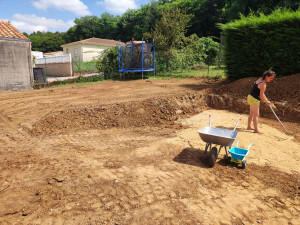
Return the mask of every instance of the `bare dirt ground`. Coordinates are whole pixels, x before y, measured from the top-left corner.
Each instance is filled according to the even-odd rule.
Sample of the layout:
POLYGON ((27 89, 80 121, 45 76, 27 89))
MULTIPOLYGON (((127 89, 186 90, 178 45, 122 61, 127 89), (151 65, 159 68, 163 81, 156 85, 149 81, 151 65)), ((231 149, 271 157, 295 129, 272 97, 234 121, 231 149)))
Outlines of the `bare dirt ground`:
POLYGON ((268 108, 262 104, 262 117, 260 121, 260 127, 264 134, 260 135, 246 130, 248 107, 245 99, 255 78, 244 79, 231 83, 219 80, 195 79, 144 80, 121 82, 105 81, 100 84, 80 87, 71 86, 16 92, 0 92, 0 224, 299 224, 300 202, 300 150, 299 99, 300 73, 283 78, 278 78, 267 86, 267 96, 277 106, 276 111, 286 127, 292 135, 285 134, 283 129, 268 108), (212 126, 232 129, 238 119, 242 117, 242 122, 237 126, 239 145, 245 149, 252 141, 254 143, 247 158, 247 167, 242 169, 236 165, 226 164, 224 149, 220 155, 214 168, 209 168, 204 150, 205 144, 198 135, 197 130, 208 125, 208 115, 212 115, 212 126))

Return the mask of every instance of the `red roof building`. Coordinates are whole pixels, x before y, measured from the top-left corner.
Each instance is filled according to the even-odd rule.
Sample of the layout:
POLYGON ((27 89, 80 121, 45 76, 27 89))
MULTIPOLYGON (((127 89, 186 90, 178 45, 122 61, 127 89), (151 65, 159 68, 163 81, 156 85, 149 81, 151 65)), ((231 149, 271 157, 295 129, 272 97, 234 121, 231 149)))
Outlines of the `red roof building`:
POLYGON ((118 45, 118 41, 113 40, 109 39, 93 38, 95 37, 79 41, 69 43, 62 45, 61 46, 61 47, 65 47, 66 46, 80 44, 78 43, 85 44, 102 45, 107 46, 116 46, 118 45))
POLYGON ((32 69, 31 48, 31 44, 30 40, 13 26, 6 20, 0 20, 0 84, 0 90, 4 90, 15 91, 24 89, 28 89, 32 88, 34 79, 32 69))
POLYGON ((12 26, 10 22, 6 20, 0 20, 0 37, 9 38, 18 39, 22 39, 29 40, 28 38, 19 31, 13 26, 12 26))

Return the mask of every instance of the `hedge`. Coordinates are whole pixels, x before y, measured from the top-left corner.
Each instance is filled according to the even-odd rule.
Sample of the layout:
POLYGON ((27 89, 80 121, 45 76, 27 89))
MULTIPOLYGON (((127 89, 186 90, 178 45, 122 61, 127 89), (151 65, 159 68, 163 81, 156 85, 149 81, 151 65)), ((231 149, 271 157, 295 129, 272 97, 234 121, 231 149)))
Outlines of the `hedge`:
POLYGON ((243 17, 239 20, 220 25, 222 32, 224 44, 224 61, 226 65, 226 73, 229 79, 234 80, 246 77, 261 76, 264 71, 270 69, 274 70, 278 76, 284 76, 300 72, 300 7, 297 11, 293 11, 286 9, 277 9, 271 14, 267 16, 263 14, 256 16, 252 14, 247 17, 243 17))

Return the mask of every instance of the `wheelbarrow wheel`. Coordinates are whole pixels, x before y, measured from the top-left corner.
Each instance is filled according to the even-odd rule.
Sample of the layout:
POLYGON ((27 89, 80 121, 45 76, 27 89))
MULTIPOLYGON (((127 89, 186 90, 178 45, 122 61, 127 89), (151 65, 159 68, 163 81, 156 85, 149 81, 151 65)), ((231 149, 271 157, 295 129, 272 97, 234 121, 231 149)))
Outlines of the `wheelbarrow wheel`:
POLYGON ((227 163, 230 164, 231 162, 231 156, 228 156, 227 159, 227 163))
POLYGON ((245 169, 246 165, 246 160, 243 160, 242 163, 242 168, 245 169))
POLYGON ((217 157, 217 148, 215 147, 213 147, 210 152, 209 160, 208 163, 209 161, 209 166, 212 167, 215 165, 217 157))

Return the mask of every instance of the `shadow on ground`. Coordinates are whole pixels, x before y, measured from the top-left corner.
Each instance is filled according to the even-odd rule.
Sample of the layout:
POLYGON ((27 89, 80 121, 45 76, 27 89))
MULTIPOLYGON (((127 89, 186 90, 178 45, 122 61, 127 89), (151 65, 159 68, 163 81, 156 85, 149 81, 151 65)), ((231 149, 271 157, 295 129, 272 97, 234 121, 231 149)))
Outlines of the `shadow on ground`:
MULTIPOLYGON (((209 151, 205 153, 204 150, 203 150, 196 148, 190 147, 188 147, 184 149, 175 157, 174 157, 173 161, 185 164, 199 167, 204 168, 211 168, 208 163, 209 151)), ((222 158, 221 159, 220 155, 216 161, 215 167, 217 165, 216 164, 223 167, 235 167, 239 169, 243 169, 242 168, 240 164, 231 162, 232 163, 228 163, 226 155, 222 158)))
POLYGON ((213 86, 217 85, 215 83, 211 82, 207 82, 204 84, 189 84, 179 85, 182 87, 193 90, 198 91, 213 87, 213 86))
POLYGON ((180 163, 196 166, 203 168, 209 168, 209 166, 206 159, 208 154, 205 154, 204 151, 197 148, 189 147, 188 147, 184 149, 175 157, 174 157, 173 161, 180 163))

